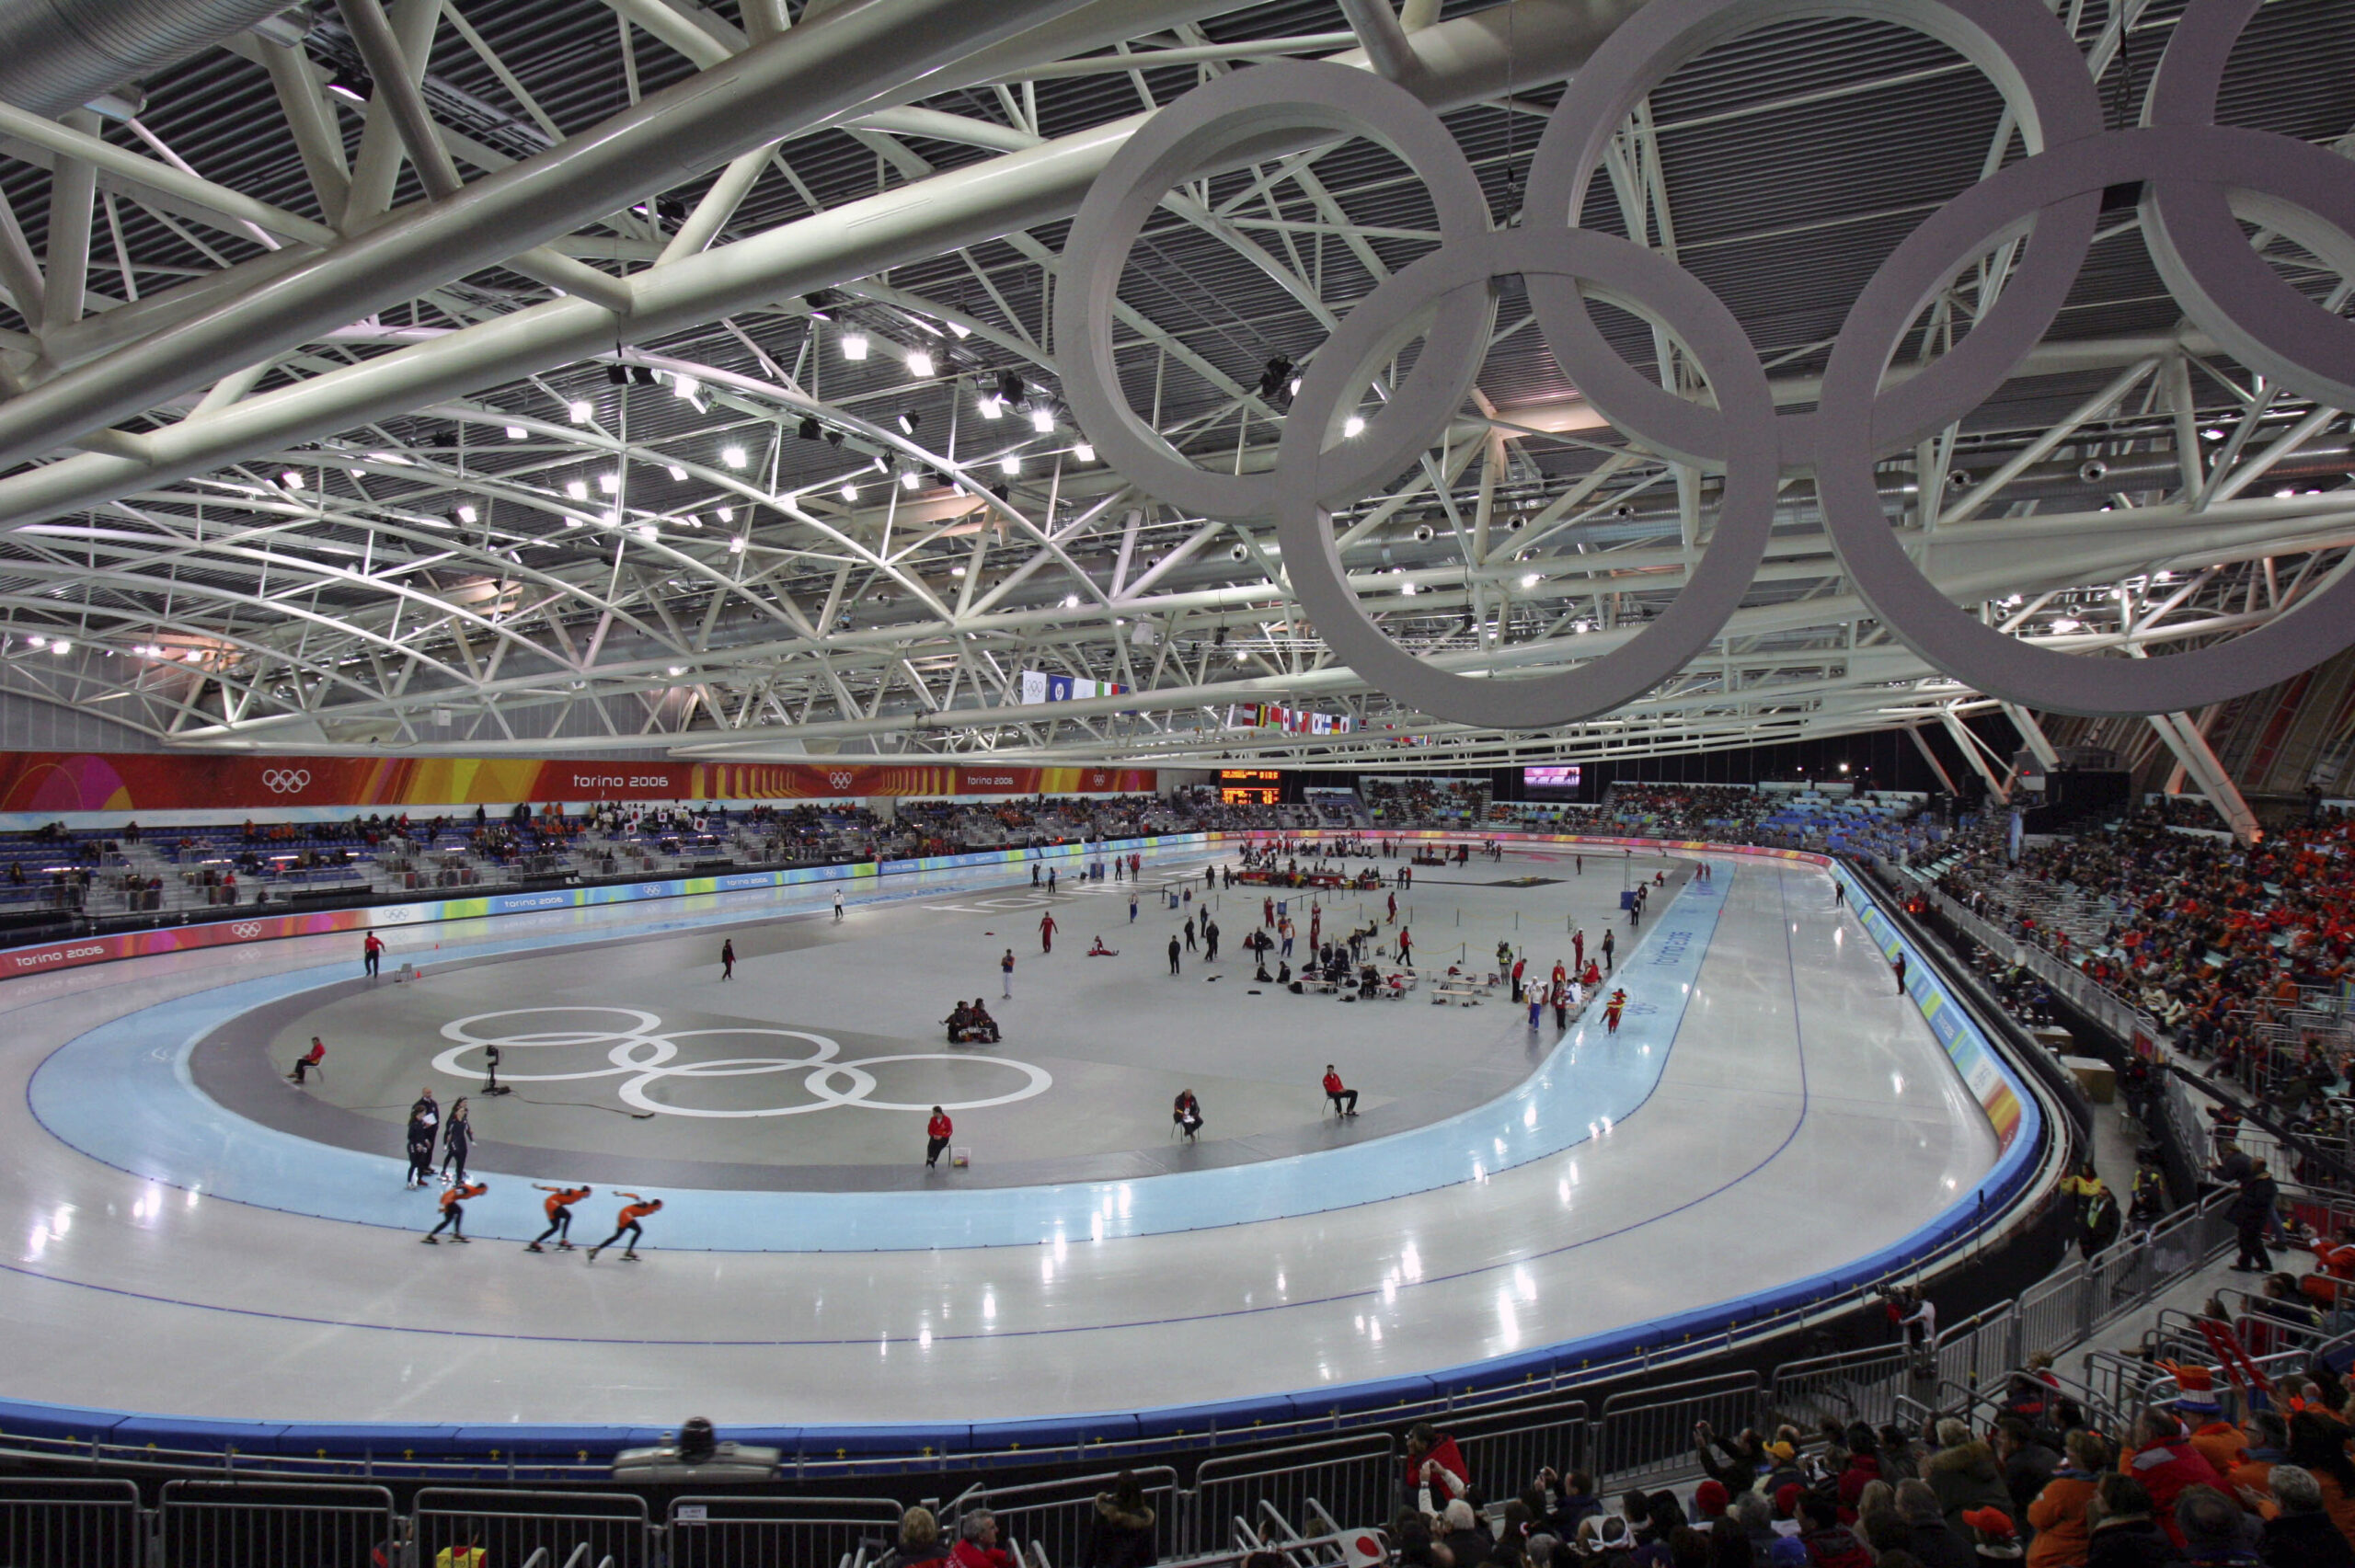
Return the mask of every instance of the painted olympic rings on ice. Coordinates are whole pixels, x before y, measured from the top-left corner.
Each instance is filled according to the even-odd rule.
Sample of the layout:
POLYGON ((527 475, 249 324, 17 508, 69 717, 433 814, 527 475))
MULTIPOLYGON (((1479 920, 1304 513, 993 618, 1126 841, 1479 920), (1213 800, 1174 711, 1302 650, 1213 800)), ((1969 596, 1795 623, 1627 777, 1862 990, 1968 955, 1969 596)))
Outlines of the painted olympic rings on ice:
POLYGON ((1970 413, 1997 390, 2051 326, 2093 243, 2104 190, 2140 182, 2142 227, 2161 276, 2190 318, 2244 364, 2329 406, 2355 406, 2355 326, 2298 291, 2248 244, 2244 220, 2286 235, 2344 277, 2355 280, 2355 166, 2324 150, 2279 135, 2216 127, 2217 91, 2231 48, 2261 0, 2192 0, 2172 32, 2135 130, 2105 131, 2097 90, 2069 29, 2039 0, 1653 0, 1624 21, 1572 79, 1537 145, 1521 227, 1499 233, 1466 158, 1432 111, 1410 92, 1364 70, 1299 61, 1254 65, 1192 90, 1155 114, 1115 155, 1079 209, 1062 258, 1054 320, 1066 399, 1095 446, 1126 479, 1170 504, 1207 517, 1276 522, 1292 589, 1337 654, 1371 684, 1430 715, 1488 727, 1534 728, 1591 717, 1637 698, 1707 647, 1748 591, 1771 527, 1778 470, 1813 469, 1826 525, 1850 586, 1895 635, 1930 665, 1986 692, 2035 708, 2082 714, 2139 714, 2197 707, 2280 681, 2355 640, 2355 570, 2342 569, 2283 616, 2228 640, 2158 658, 2094 657, 2043 650, 1986 624, 1923 577, 1873 483, 1876 464, 1970 413), (1965 190, 1922 222, 1865 288, 1837 335, 1814 411, 1777 413, 1754 348, 1725 305, 1685 269, 1647 248, 1573 225, 1625 116, 1680 65, 1740 33, 1801 17, 1867 17, 1911 27, 1953 48, 2003 94, 2029 155, 1965 190), (1470 680, 1416 658, 1373 624, 1345 580, 1329 514, 1415 464, 1458 417, 1487 349, 1497 277, 1523 278, 1540 330, 1571 383, 1618 428, 1651 451, 1725 475, 1713 532, 1672 608, 1605 655, 1558 674, 1470 680), (1117 285, 1144 222, 1176 185, 1337 133, 1373 140, 1399 157, 1430 191, 1440 245, 1350 307, 1307 366, 1269 472, 1220 474, 1195 465, 1139 418, 1123 395, 1113 354, 1117 285), (1910 325, 1965 268, 2008 246, 2005 286, 1949 350, 1917 373, 1892 379, 1889 370, 1910 325), (1662 387, 1625 363, 1595 327, 1587 305, 1598 297, 1649 318, 1688 351, 1708 382, 1707 401, 1662 387), (1419 338, 1414 364, 1353 437, 1344 434, 1377 364, 1419 338))
POLYGON ((622 1079, 616 1095, 634 1109, 673 1116, 726 1119, 785 1116, 844 1106, 884 1111, 927 1112, 936 1102, 899 1103, 873 1099, 879 1082, 867 1069, 888 1063, 927 1061, 987 1064, 1022 1074, 1024 1085, 1007 1093, 959 1102, 936 1102, 951 1113, 1005 1104, 1034 1097, 1052 1085, 1051 1075, 1035 1065, 1002 1058, 947 1053, 911 1053, 838 1061, 840 1045, 829 1037, 800 1030, 744 1026, 666 1031, 656 1013, 622 1007, 558 1005, 480 1013, 442 1025, 441 1035, 455 1043, 433 1059, 434 1069, 452 1077, 481 1077, 480 1048, 494 1044, 502 1051, 501 1079, 519 1083, 622 1079), (653 1089, 666 1080, 709 1080, 800 1072, 810 1102, 766 1108, 709 1109, 668 1104, 654 1097, 653 1089), (745 1057, 679 1061, 683 1042, 720 1036, 794 1041, 809 1047, 809 1054, 793 1058, 745 1057), (548 1049, 603 1048, 604 1065, 563 1072, 516 1070, 512 1053, 548 1049), (619 1029, 589 1021, 572 1027, 550 1014, 603 1014, 627 1020, 619 1029), (503 1023, 495 1033, 477 1032, 477 1025, 509 1020, 543 1020, 543 1026, 524 1028, 503 1023))

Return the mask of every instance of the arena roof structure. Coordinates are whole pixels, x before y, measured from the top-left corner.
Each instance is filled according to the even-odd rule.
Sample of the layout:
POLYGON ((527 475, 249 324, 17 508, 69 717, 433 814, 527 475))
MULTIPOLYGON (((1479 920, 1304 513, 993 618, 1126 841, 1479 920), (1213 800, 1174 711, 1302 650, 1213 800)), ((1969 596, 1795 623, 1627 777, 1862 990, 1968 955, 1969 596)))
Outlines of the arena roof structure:
MULTIPOLYGON (((1368 767, 1634 756, 1931 724, 2028 698, 1935 658, 1832 539, 1806 441, 1873 447, 1855 480, 1888 545, 2001 642, 2102 668, 2248 647, 2318 660, 2355 632, 2329 611, 2355 532, 2349 258, 2355 133, 2355 10, 2339 0, 1969 0, 1702 6, 1691 0, 353 0, 286 11, 270 0, 193 0, 160 28, 114 0, 68 0, 19 25, 0 64, 0 692, 101 715, 176 748, 467 753, 651 750, 710 759, 874 755, 1182 765, 1223 759, 1368 767), (1293 578, 1310 569, 1265 506, 1191 508, 1115 458, 1097 406, 1201 471, 1275 482, 1289 410, 1353 307, 1442 249, 1449 189, 1386 136, 1295 118, 1169 181, 1126 256, 1066 254, 1074 214, 1158 111, 1282 61, 1325 61, 1435 110, 1498 234, 1579 227, 1647 251, 1715 298, 1754 353, 1773 418, 1756 557, 1692 653, 1608 711, 1507 718, 1419 706, 1342 658, 1293 578), (2154 233, 2171 174, 2246 152, 2278 145, 2279 189, 2211 171, 2245 257, 2313 317, 2220 328, 2239 304, 2182 298, 2197 242, 2154 233), (1910 235, 2012 176, 2031 205, 1994 215, 1894 305, 1898 339, 1862 349, 1868 387, 1936 386, 1927 429, 1833 403, 1838 340, 1910 235), (1646 24, 1678 42, 1620 101, 1567 212, 1539 153, 1591 59, 1646 24), (2190 16, 2218 36, 2212 132, 2172 126, 2154 81, 2190 16), (2055 288, 2024 353, 1950 395, 2010 303, 2055 288), (1099 391, 1070 338, 1081 262, 1102 276, 1099 391), (2036 187, 2032 165, 2100 143, 2063 169, 2085 189, 2036 187), (2030 39, 1993 69, 1972 29, 2030 39), (2050 80, 2054 38, 2077 75, 2050 80)), ((1326 498, 1347 594, 1418 666, 1502 683, 1591 669, 1664 622, 1724 534, 1733 469, 1613 421, 1555 344, 1531 277, 1487 278, 1464 395, 1361 493, 1326 498)), ((1690 323, 1597 288, 1591 340, 1712 428, 1738 425, 1734 381, 1690 323)), ((1335 451, 1358 436, 1442 332, 1410 312, 1358 402, 1321 411, 1335 451)))

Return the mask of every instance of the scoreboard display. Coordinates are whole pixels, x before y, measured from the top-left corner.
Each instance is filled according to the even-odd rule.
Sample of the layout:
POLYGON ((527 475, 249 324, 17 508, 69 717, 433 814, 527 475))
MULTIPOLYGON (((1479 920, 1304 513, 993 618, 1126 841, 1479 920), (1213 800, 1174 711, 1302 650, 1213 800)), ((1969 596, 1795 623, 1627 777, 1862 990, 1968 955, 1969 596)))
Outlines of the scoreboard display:
POLYGON ((1219 795, 1223 804, 1273 806, 1281 802, 1281 773, 1275 770, 1224 769, 1219 771, 1219 795))

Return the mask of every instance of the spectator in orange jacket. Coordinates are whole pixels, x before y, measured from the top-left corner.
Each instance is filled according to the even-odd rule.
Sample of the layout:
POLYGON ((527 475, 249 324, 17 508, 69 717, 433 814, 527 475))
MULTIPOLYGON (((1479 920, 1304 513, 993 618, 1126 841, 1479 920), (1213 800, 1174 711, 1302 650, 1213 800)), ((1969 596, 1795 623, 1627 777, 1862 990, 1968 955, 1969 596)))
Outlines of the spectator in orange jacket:
POLYGON ((2101 1437, 2090 1431, 2082 1429, 2068 1434, 2065 1459, 2027 1510, 2027 1520, 2034 1532, 2025 1568, 2083 1568, 2090 1555, 2086 1505, 2093 1498, 2099 1474, 2108 1468, 2108 1453, 2101 1437))

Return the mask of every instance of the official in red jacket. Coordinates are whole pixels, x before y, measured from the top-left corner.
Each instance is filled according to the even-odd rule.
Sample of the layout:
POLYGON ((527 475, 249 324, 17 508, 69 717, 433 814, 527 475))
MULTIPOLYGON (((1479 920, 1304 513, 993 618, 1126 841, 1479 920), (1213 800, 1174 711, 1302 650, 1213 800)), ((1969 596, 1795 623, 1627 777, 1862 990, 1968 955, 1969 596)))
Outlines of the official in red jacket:
POLYGON ((953 1122, 941 1107, 936 1104, 933 1107, 927 1127, 928 1142, 926 1162, 927 1169, 936 1168, 938 1157, 948 1147, 953 1132, 953 1122))

